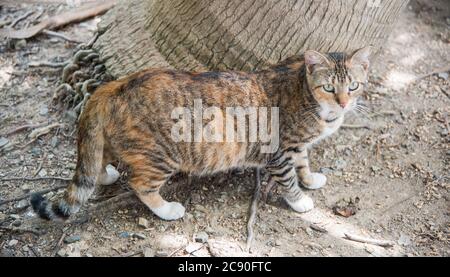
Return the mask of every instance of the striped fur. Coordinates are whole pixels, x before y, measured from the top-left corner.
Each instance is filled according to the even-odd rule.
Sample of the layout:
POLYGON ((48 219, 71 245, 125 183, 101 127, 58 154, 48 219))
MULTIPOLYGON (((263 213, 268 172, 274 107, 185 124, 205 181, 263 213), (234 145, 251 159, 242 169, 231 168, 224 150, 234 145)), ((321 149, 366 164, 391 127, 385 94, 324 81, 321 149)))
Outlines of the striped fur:
POLYGON ((99 88, 88 101, 79 123, 78 144, 78 159, 75 176, 59 203, 52 204, 40 195, 34 195, 31 200, 34 210, 42 217, 48 219, 66 218, 77 211, 88 199, 97 184, 112 183, 118 176, 114 169, 106 170, 106 166, 119 160, 129 165, 132 171, 129 183, 140 199, 158 216, 169 221, 184 216, 184 207, 178 203, 165 201, 159 194, 159 188, 175 173, 181 171, 202 175, 239 167, 267 167, 273 181, 281 186, 286 200, 294 210, 301 212, 312 209, 312 200, 304 194, 299 184, 311 189, 322 187, 326 181, 326 177, 310 171, 307 150, 312 144, 336 131, 342 123, 345 113, 358 106, 356 100, 366 80, 369 48, 364 48, 348 56, 342 53, 324 54, 309 50, 303 55, 293 57, 265 70, 249 73, 232 71, 224 72, 187 72, 159 69, 149 69, 109 83, 99 88), (170 112, 177 107, 193 107, 195 99, 202 99, 204 106, 216 106, 223 110, 227 107, 280 107, 280 145, 276 153, 268 154, 260 152, 261 143, 256 142, 174 142, 171 138, 171 129, 174 123, 170 112), (357 90, 350 92, 349 87, 353 81, 362 84, 357 90), (323 89, 327 84, 336 88, 332 94, 323 89))

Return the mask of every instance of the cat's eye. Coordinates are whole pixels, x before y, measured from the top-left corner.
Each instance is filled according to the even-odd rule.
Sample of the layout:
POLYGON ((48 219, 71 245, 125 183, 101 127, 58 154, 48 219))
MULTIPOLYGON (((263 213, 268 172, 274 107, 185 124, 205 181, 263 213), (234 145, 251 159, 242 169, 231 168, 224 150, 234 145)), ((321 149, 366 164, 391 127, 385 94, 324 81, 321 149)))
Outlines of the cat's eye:
POLYGON ((334 92, 335 90, 334 86, 329 84, 327 84, 323 86, 323 89, 327 92, 334 92))
POLYGON ((352 82, 349 86, 349 90, 352 91, 357 90, 359 87, 359 83, 357 82, 352 82))

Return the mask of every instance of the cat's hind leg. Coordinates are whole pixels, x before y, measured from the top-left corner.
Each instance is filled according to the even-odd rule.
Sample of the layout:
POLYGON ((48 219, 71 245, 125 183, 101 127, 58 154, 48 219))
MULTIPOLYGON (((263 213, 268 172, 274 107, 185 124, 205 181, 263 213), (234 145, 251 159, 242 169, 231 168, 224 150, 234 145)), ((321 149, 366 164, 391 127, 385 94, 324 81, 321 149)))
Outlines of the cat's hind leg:
POLYGON ((155 163, 150 161, 146 156, 137 155, 131 158, 126 162, 132 167, 132 176, 130 180, 130 185, 136 193, 140 200, 156 215, 162 219, 167 220, 175 220, 184 216, 185 210, 182 204, 175 202, 169 202, 163 199, 159 193, 160 188, 164 185, 174 171, 167 165, 162 163, 155 163))
POLYGON ((114 160, 114 156, 109 149, 105 148, 103 154, 103 158, 102 167, 98 180, 98 184, 101 185, 111 185, 115 183, 119 178, 120 174, 115 167, 111 164, 114 160))

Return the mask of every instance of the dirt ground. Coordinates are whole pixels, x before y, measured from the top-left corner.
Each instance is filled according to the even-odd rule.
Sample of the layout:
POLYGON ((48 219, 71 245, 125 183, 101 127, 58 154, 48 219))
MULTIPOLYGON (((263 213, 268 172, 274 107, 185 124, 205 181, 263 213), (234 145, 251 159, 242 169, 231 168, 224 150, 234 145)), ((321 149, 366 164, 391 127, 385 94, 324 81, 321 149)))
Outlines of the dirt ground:
MULTIPOLYGON (((184 203, 187 213, 182 220, 167 223, 155 217, 135 196, 126 197, 105 206, 104 201, 128 190, 125 172, 117 185, 100 188, 79 215, 67 224, 46 222, 36 219, 26 198, 4 203, 2 201, 68 183, 52 177, 70 178, 74 171, 76 160, 75 124, 68 117, 55 111, 51 99, 60 79, 61 69, 42 66, 32 67, 33 63, 43 61, 64 62, 74 53, 76 44, 45 35, 26 40, 0 42, 0 256, 296 256, 450 256, 449 190, 450 186, 450 106, 449 66, 450 62, 450 6, 446 0, 419 1, 410 2, 396 25, 390 38, 378 55, 371 70, 369 86, 364 100, 370 109, 367 115, 357 114, 346 119, 347 126, 311 150, 312 168, 328 175, 328 184, 322 190, 306 192, 315 199, 316 209, 305 214, 296 214, 282 202, 276 189, 259 207, 255 227, 255 239, 250 253, 245 252, 246 228, 250 200, 253 194, 255 179, 253 171, 232 172, 204 178, 176 176, 164 190, 167 197, 184 203), (370 238, 392 241, 395 246, 385 247, 344 239, 345 233, 370 238), (53 123, 62 123, 33 140, 33 131, 53 123), (26 124, 43 124, 38 127, 9 132, 26 124)), ((0 27, 6 26, 30 10, 35 12, 15 25, 17 29, 38 21, 44 17, 68 9, 66 5, 8 5, 0 8, 0 27)), ((65 27, 58 31, 81 41, 89 41, 100 17, 65 27)), ((52 199, 60 198, 63 191, 54 189, 46 195, 52 199)))

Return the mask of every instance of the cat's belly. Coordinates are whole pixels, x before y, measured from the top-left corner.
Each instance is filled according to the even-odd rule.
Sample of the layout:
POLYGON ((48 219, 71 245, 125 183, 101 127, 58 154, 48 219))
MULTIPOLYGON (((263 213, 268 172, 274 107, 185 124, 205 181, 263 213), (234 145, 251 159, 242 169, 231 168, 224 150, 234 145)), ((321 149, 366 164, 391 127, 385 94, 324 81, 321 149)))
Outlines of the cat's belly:
POLYGON ((240 168, 260 166, 262 164, 255 161, 248 161, 247 157, 248 145, 244 143, 211 143, 206 147, 200 145, 195 148, 195 155, 204 157, 196 163, 187 163, 186 167, 182 168, 183 171, 187 171, 199 175, 205 175, 229 170, 235 168, 240 168))

